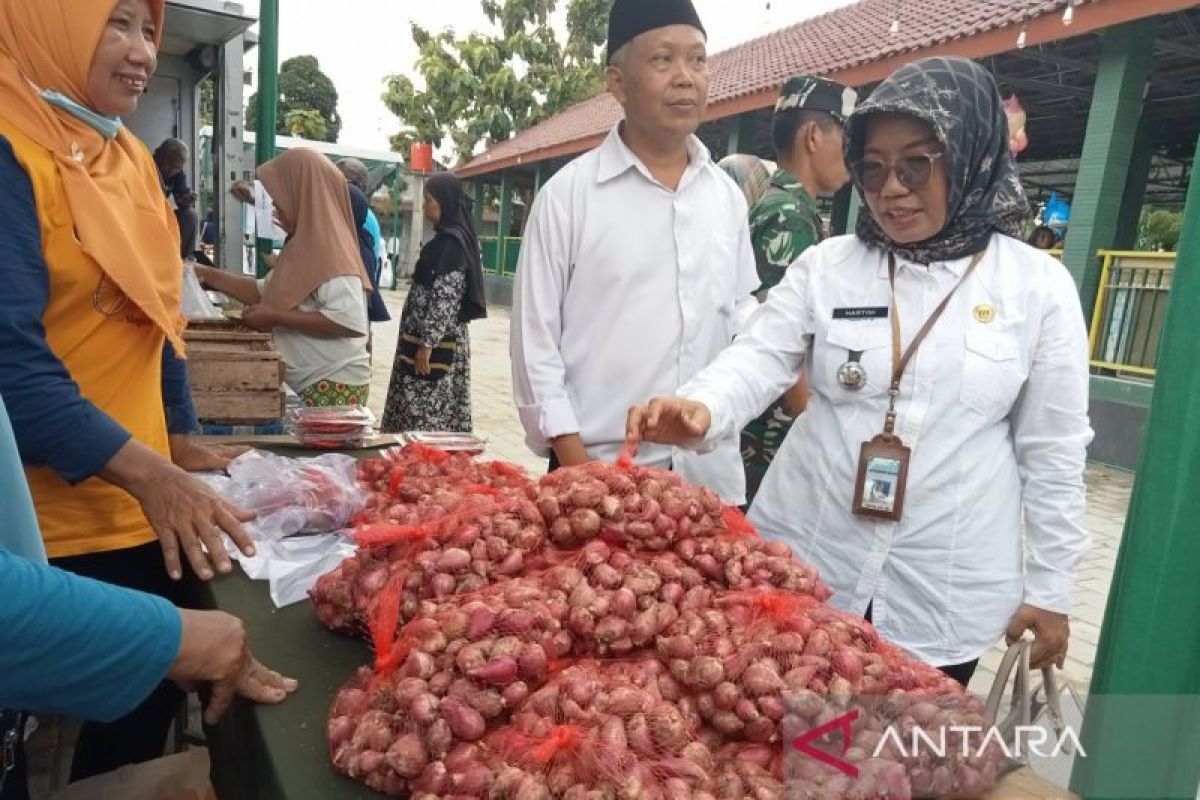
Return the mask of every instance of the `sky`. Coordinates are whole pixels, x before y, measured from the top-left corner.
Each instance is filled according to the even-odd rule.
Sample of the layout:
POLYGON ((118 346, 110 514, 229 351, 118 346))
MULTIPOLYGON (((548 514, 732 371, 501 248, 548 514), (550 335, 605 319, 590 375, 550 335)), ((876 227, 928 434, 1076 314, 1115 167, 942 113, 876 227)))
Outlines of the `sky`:
MULTIPOLYGON (((324 72, 330 76, 339 92, 339 110, 344 121, 339 142, 347 146, 383 150, 388 149, 388 137, 400 129, 400 122, 381 102, 385 75, 400 73, 413 75, 417 50, 409 34, 409 21, 414 20, 431 31, 451 27, 460 34, 491 29, 478 0, 346 0, 333 4, 325 0, 280 0, 280 59, 307 54, 316 55, 324 72)), ((851 0, 693 0, 709 34, 709 53, 714 53, 810 17, 850 4, 851 0)), ((246 12, 257 17, 259 0, 242 0, 246 12)), ((247 68, 257 72, 257 50, 247 57, 247 68)))

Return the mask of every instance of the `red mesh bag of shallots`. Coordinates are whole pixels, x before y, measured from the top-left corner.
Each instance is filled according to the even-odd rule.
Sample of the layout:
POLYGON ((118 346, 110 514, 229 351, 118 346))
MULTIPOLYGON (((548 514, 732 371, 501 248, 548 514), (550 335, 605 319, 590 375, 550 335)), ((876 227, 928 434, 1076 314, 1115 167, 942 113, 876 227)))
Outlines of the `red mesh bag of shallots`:
POLYGON ((391 580, 400 580, 403 590, 401 620, 409 620, 417 614, 421 601, 477 591, 493 583, 539 567, 545 543, 545 528, 532 504, 522 497, 475 495, 433 521, 413 526, 378 524, 361 527, 356 533, 360 551, 318 581, 310 595, 319 619, 334 630, 361 633, 366 610, 372 605, 373 597, 391 580))
POLYGON ((598 462, 558 470, 542 478, 535 489, 536 501, 548 527, 551 541, 558 547, 574 548, 597 538, 634 550, 662 551, 680 539, 710 535, 721 528, 722 501, 711 489, 690 486, 676 473, 628 464, 611 465, 598 462))
POLYGON ((654 658, 626 661, 582 662, 564 670, 533 695, 508 726, 488 735, 487 744, 506 766, 499 779, 515 788, 530 785, 530 778, 552 797, 588 798, 587 791, 615 792, 616 796, 665 797, 692 797, 708 790, 713 760, 710 750, 695 738, 695 722, 673 702, 662 697, 656 681, 663 669, 654 658))
POLYGON ((443 506, 448 496, 462 492, 466 486, 522 494, 532 491, 532 480, 522 467, 503 461, 479 462, 462 453, 451 453, 420 445, 410 445, 390 452, 379 458, 361 462, 358 467, 359 484, 369 493, 367 505, 355 521, 361 523, 388 522, 399 524, 415 524, 427 518, 427 506, 443 506))

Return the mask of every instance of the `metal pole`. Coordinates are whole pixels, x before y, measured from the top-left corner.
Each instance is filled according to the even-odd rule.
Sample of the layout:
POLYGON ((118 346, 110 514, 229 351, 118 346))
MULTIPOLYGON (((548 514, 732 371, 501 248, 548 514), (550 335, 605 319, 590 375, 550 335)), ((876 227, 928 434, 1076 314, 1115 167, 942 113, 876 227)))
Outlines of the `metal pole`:
MULTIPOLYGON (((278 99, 278 56, 279 0, 261 0, 259 26, 258 101, 258 129, 256 133, 256 166, 275 158, 278 99)), ((264 256, 272 251, 273 241, 258 236, 257 241, 257 269, 259 277, 264 277, 267 271, 264 256)))
POLYGON ((511 169, 506 169, 501 172, 500 195, 500 212, 498 230, 498 244, 497 248, 498 270, 499 274, 503 275, 507 273, 507 241, 509 237, 512 223, 512 203, 513 177, 511 169))
POLYGON ((243 209, 240 203, 234 202, 229 192, 234 181, 245 177, 243 80, 244 36, 238 36, 222 48, 218 72, 215 78, 215 102, 213 129, 213 141, 215 146, 213 170, 213 201, 217 211, 219 241, 216 261, 224 269, 237 274, 243 274, 246 250, 243 223, 243 209))
POLYGON ((1200 459, 1200 361, 1196 356, 1195 321, 1200 315, 1200 176, 1192 176, 1158 363, 1156 383, 1139 469, 1101 633, 1082 738, 1088 757, 1076 759, 1071 788, 1089 798, 1108 797, 1194 798, 1200 778, 1200 718, 1200 585, 1196 575, 1200 546, 1196 520, 1200 518, 1200 459))
POLYGON ((392 193, 392 237, 395 242, 396 256, 392 271, 392 281, 390 289, 394 290, 398 287, 399 274, 402 263, 401 257, 402 255, 400 233, 400 220, 404 178, 401 168, 397 165, 395 169, 392 193))

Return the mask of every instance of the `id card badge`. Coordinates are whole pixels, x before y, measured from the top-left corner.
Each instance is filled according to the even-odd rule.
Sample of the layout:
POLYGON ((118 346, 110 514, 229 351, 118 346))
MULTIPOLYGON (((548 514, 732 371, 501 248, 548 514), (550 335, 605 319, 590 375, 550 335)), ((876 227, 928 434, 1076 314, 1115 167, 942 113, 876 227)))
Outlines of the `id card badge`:
POLYGON ((864 442, 861 447, 853 504, 853 513, 860 516, 895 521, 899 521, 902 516, 911 451, 898 437, 884 433, 877 436, 869 442, 864 442))

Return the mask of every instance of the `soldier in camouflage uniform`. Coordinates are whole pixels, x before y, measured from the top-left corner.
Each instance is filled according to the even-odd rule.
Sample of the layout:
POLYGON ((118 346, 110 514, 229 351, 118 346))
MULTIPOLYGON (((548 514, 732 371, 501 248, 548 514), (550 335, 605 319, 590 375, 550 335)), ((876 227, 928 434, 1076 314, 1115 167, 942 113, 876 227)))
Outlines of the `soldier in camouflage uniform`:
MULTIPOLYGON (((808 248, 828 236, 814 197, 839 191, 850 179, 844 163, 842 125, 858 101, 855 90, 816 76, 796 76, 786 82, 775 108, 772 134, 779 165, 765 194, 750 211, 751 238, 761 283, 757 294, 760 300, 781 280, 788 267, 808 248)), ((807 398, 807 384, 801 375, 797 386, 746 427, 742 435, 742 452, 746 472, 748 504, 753 498, 774 456, 807 398)))

